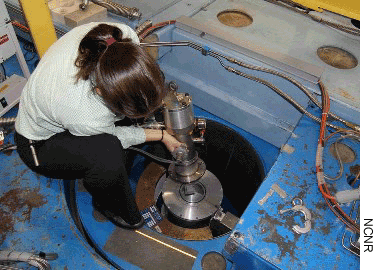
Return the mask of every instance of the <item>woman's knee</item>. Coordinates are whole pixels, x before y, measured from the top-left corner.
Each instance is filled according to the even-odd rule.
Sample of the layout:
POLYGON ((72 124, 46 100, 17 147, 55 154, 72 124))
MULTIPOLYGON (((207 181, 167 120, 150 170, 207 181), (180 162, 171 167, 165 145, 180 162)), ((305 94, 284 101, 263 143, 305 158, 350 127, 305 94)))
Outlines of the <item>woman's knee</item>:
POLYGON ((101 134, 93 136, 92 141, 92 147, 94 147, 94 154, 93 159, 98 166, 107 171, 112 170, 117 170, 125 166, 124 161, 124 151, 122 145, 120 141, 116 136, 109 134, 101 134))

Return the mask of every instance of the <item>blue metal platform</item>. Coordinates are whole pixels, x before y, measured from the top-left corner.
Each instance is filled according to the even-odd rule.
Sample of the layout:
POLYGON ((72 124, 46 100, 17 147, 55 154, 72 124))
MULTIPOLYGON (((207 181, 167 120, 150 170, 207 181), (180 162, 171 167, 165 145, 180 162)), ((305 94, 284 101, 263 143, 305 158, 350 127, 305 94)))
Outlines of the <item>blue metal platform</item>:
MULTIPOLYGON (((230 258, 240 263, 240 269, 272 269, 273 265, 281 269, 360 269, 360 259, 342 246, 345 232, 346 234, 344 245, 349 246, 346 239, 352 234, 346 227, 328 208, 318 188, 316 176, 315 159, 319 125, 304 116, 294 131, 294 135, 287 143, 292 152, 282 152, 242 217, 242 221, 235 227, 235 232, 238 236, 233 235, 231 240, 239 245, 241 259, 235 258, 236 254, 229 254, 230 258), (304 234, 298 234, 291 229, 295 225, 304 226, 304 219, 291 212, 280 214, 280 210, 291 208, 293 198, 300 198, 311 213, 311 230, 304 234), (272 189, 275 184, 285 192, 285 196, 280 196, 279 192, 274 192, 271 196, 267 197, 268 192, 272 189)), ((355 160, 350 163, 345 164, 345 170, 342 177, 335 181, 328 181, 331 189, 335 192, 352 189, 348 182, 353 171, 360 163, 359 155, 356 155, 355 160)), ((327 149, 324 156, 326 167, 326 174, 332 176, 339 170, 338 162, 327 149)), ((353 202, 342 205, 346 213, 350 213, 353 202)), ((359 154, 359 143, 354 143, 349 146, 359 154)), ((315 109, 309 109, 314 112, 320 112, 315 109)), ((329 149, 330 145, 325 148, 329 149)))
MULTIPOLYGON (((176 241, 199 252, 193 269, 200 269, 201 257, 212 250, 225 254, 235 269, 304 269, 359 269, 359 258, 351 253, 342 246, 342 238, 345 227, 326 206, 317 188, 314 163, 316 142, 320 126, 304 116, 294 132, 294 136, 287 143, 292 151, 283 151, 278 155, 265 180, 247 208, 231 236, 227 235, 216 239, 205 241, 176 241), (303 224, 299 219, 293 219, 292 215, 279 215, 278 210, 291 207, 291 200, 296 197, 302 199, 305 205, 312 213, 312 228, 308 234, 298 235, 290 229, 295 224, 303 224), (281 198, 278 193, 273 193, 262 206, 258 202, 264 198, 274 183, 286 192, 286 198, 281 198), (231 251, 224 246, 237 243, 235 251, 231 251)), ((2 212, 2 238, 1 249, 52 252, 58 253, 59 259, 51 262, 52 269, 110 269, 86 242, 73 223, 66 203, 61 180, 50 179, 37 175, 29 170, 14 151, 10 156, 2 154, 0 178, 2 179, 0 203, 2 212)), ((87 193, 79 192, 78 199, 80 214, 90 233, 98 238, 96 241, 101 248, 115 229, 111 222, 96 222, 92 215, 91 197, 87 193)), ((351 168, 359 163, 358 155, 353 163, 345 165, 344 177, 332 183, 335 190, 344 190, 350 188, 346 180, 351 168)), ((326 153, 325 159, 331 172, 336 172, 337 162, 333 157, 326 153)), ((132 265, 114 256, 113 259, 125 269, 139 269, 132 265)), ((349 210, 352 204, 346 204, 344 209, 349 210)), ((351 145, 355 150, 358 145, 351 145)), ((11 109, 10 115, 16 111, 11 109)), ((209 114, 203 113, 202 117, 209 114)))
MULTIPOLYGON (((223 255, 227 260, 227 269, 360 269, 360 258, 344 247, 351 234, 341 222, 328 208, 317 187, 315 160, 320 125, 306 117, 265 87, 225 71, 216 59, 186 47, 160 48, 158 61, 168 81, 175 80, 182 91, 192 95, 195 106, 195 115, 219 122, 240 134, 255 148, 263 164, 266 177, 246 208, 235 228, 228 234, 209 240, 182 240, 162 235, 145 226, 142 232, 194 253, 191 269, 202 269, 202 257, 212 251, 223 255), (300 199, 311 212, 311 230, 304 234, 298 234, 291 229, 295 225, 303 226, 305 219, 291 211, 280 215, 279 210, 290 209, 294 198, 300 199)), ((30 171, 19 158, 17 151, 8 154, 0 153, 0 250, 10 249, 19 251, 57 253, 59 258, 50 262, 52 269, 72 270, 81 269, 115 269, 97 254, 77 228, 70 213, 62 180, 45 178, 30 171)), ((266 62, 229 40, 222 40, 219 31, 217 39, 209 28, 202 32, 196 22, 182 17, 176 26, 167 27, 156 33, 160 41, 172 41, 189 40, 249 63, 282 71, 285 67, 272 61, 266 62)), ((89 194, 76 185, 76 199, 80 217, 92 240, 109 258, 123 269, 144 269, 119 254, 109 252, 109 240, 121 233, 111 222, 96 219, 89 194)), ((353 152, 354 160, 344 164, 343 176, 335 181, 328 181, 329 187, 335 192, 354 188, 348 183, 360 165, 360 144, 346 139, 345 143, 353 152)), ((320 117, 321 111, 310 103, 295 86, 275 76, 242 69, 269 81, 285 91, 303 105, 312 114, 320 117)), ((344 118, 358 124, 360 120, 360 112, 357 106, 358 96, 353 97, 348 104, 339 100, 336 88, 331 109, 344 118)), ((319 97, 319 90, 315 81, 308 80, 319 77, 306 75, 292 68, 287 74, 298 80, 319 97)), ((332 142, 325 147, 324 160, 326 174, 334 176, 339 169, 338 161, 329 150, 332 142)), ((255 1, 208 1, 256 8, 255 1)), ((134 190, 144 167, 135 166, 136 177, 131 179, 134 190)), ((241 180, 237 176, 236 182, 243 189, 250 189, 249 179, 241 180)), ((169 251, 155 254, 169 263, 172 258, 169 251)), ((7 62, 10 73, 19 73, 17 65, 7 62)), ((126 242, 122 248, 127 251, 134 248, 134 243, 126 242)), ((13 108, 4 117, 11 117, 17 115, 17 108, 13 108)), ((346 212, 350 212, 353 202, 341 205, 346 212)), ((205 21, 204 10, 193 18, 205 21)), ((13 136, 6 136, 6 143, 13 143, 13 136)), ((210 12, 217 8, 215 4, 209 7, 210 12)), ((35 59, 30 63, 30 70, 34 68, 35 59)), ((156 269, 166 269, 156 265, 152 266, 156 269)), ((178 4, 182 1, 175 1, 172 8, 178 4)))

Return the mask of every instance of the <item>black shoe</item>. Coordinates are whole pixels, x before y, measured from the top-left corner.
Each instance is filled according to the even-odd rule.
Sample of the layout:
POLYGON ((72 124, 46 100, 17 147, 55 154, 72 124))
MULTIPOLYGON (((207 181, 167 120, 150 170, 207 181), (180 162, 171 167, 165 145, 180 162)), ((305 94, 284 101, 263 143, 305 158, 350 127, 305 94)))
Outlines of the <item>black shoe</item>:
POLYGON ((132 224, 127 223, 124 219, 119 216, 114 216, 110 218, 113 223, 118 226, 122 228, 127 229, 135 230, 140 228, 144 226, 145 222, 144 218, 142 216, 141 219, 138 223, 134 224, 130 225, 132 224))
POLYGON ((143 227, 143 226, 145 222, 144 218, 141 216, 140 215, 141 218, 139 222, 135 224, 130 224, 127 222, 121 217, 116 215, 110 211, 102 208, 98 203, 94 202, 93 201, 93 206, 95 209, 96 210, 102 214, 107 218, 114 224, 117 226, 122 228, 127 229, 135 230, 140 228, 143 227))

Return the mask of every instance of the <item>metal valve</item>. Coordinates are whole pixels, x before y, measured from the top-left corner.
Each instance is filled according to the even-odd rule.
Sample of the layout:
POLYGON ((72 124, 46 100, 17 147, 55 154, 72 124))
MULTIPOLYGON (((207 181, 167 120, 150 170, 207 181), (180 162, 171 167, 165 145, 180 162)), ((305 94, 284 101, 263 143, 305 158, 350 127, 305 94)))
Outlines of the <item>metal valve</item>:
POLYGON ((182 162, 180 161, 185 161, 185 158, 189 151, 188 150, 186 144, 181 144, 180 146, 175 149, 172 153, 172 154, 176 161, 182 162))
POLYGON ((198 134, 195 137, 193 133, 193 135, 192 139, 194 143, 205 143, 205 137, 204 137, 206 130, 206 119, 202 118, 196 118, 195 121, 195 129, 194 133, 198 134))

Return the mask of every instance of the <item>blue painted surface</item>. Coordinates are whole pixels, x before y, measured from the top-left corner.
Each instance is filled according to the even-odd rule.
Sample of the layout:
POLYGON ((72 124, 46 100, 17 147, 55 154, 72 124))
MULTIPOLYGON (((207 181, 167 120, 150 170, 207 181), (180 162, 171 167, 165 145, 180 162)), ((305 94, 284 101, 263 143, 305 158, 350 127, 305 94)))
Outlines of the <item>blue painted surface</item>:
MULTIPOLYGON (((326 206, 317 188, 315 173, 315 155, 319 125, 305 117, 288 120, 296 127, 288 142, 288 135, 282 134, 282 140, 294 149, 293 153, 283 152, 279 153, 279 148, 243 130, 216 116, 218 112, 229 113, 228 107, 221 107, 219 102, 205 99, 206 96, 197 96, 198 87, 202 87, 206 84, 218 84, 218 77, 214 77, 222 68, 215 65, 214 61, 195 52, 202 61, 199 65, 206 65, 210 72, 204 74, 192 66, 199 64, 191 59, 176 61, 169 49, 165 49, 167 54, 162 61, 163 66, 168 72, 168 80, 176 78, 171 70, 176 72, 182 68, 187 72, 179 85, 181 90, 194 94, 194 101, 204 108, 214 111, 214 115, 198 107, 194 108, 197 116, 220 121, 236 130, 257 148, 268 175, 243 215, 242 222, 234 229, 245 237, 237 240, 236 252, 229 256, 229 269, 312 269, 359 269, 359 259, 341 247, 341 238, 345 228, 326 206), (291 207, 291 200, 297 196, 303 199, 306 205, 313 213, 312 229, 308 234, 297 236, 291 229, 292 214, 279 215, 277 210, 291 207), (283 200, 275 192, 262 207, 258 204, 275 182, 289 195, 283 200)), ((26 204, 12 212, 8 206, 0 205, 1 213, 13 212, 12 220, 14 224, 11 229, 2 234, 0 249, 11 248, 20 251, 33 251, 55 252, 59 254, 58 260, 50 262, 53 269, 113 269, 96 255, 79 233, 70 217, 60 182, 36 175, 27 168, 14 151, 10 156, 0 153, 0 199, 11 192, 20 200, 24 200, 29 195, 36 200, 30 210, 26 204)), ((81 217, 85 222, 86 227, 96 238, 95 240, 101 248, 115 227, 110 222, 98 223, 92 216, 91 197, 83 192, 79 192, 77 197, 81 217)), ((206 241, 193 241, 175 240, 200 252, 193 269, 201 269, 201 257, 209 251, 223 252, 229 235, 206 241)), ((246 98, 239 90, 250 89, 251 85, 247 85, 235 76, 223 81, 225 91, 233 89, 238 91, 230 93, 246 98)), ((352 143, 352 147, 357 153, 357 159, 354 164, 346 164, 344 177, 332 184, 336 190, 344 190, 350 188, 345 179, 351 166, 359 163, 359 146, 352 143)), ((337 162, 326 152, 326 172, 332 174, 338 170, 337 162)), ((253 126, 258 133, 272 132, 262 122, 259 126, 253 126)), ((110 257, 128 269, 139 269, 115 257, 110 257)), ((358 120, 358 113, 344 107, 343 112, 358 120)), ((182 33, 176 33, 178 39, 193 38, 182 33)), ((18 110, 12 109, 5 116, 15 116, 18 110)), ((260 96, 256 98, 259 103, 269 98, 260 96)), ((238 119, 249 126, 251 119, 238 119)), ((318 115, 320 111, 314 108, 308 109, 318 115)), ((293 114, 290 107, 284 115, 293 114)), ((274 138, 280 134, 272 133, 269 137, 274 138)), ((346 204, 343 209, 350 209, 350 204, 346 204)), ((276 102, 270 106, 268 108, 276 107, 276 102)), ((231 120, 238 116, 231 114, 231 120)), ((291 92, 298 97, 299 92, 291 92)), ((260 88, 259 92, 269 91, 260 88)), ((205 87, 206 91, 214 89, 205 87)), ((210 46, 214 50, 218 46, 210 46)), ((295 89, 284 87, 290 91, 295 89)), ((165 36, 171 36, 166 31, 165 36)), ((179 52, 179 57, 185 55, 179 52)), ((295 222, 302 222, 296 218, 295 222)))
MULTIPOLYGON (((38 53, 27 51, 25 48, 30 46, 31 43, 28 42, 22 38, 18 37, 21 50, 22 50, 25 60, 28 66, 30 72, 32 72, 35 68, 39 61, 38 53)), ((6 60, 3 64, 6 71, 6 74, 8 77, 14 74, 18 75, 23 77, 24 75, 21 69, 16 55, 13 55, 13 56, 6 60)))
MULTIPOLYGON (((227 71, 219 64, 218 60, 210 56, 204 56, 198 51, 188 47, 173 47, 170 52, 161 56, 159 63, 166 76, 167 80, 175 80, 180 87, 181 91, 185 91, 191 94, 196 105, 238 126, 277 147, 281 147, 287 140, 302 115, 282 98, 270 89, 263 85, 241 77, 227 71)), ((170 38, 174 41, 189 40, 218 52, 254 65, 266 66, 266 65, 231 50, 227 50, 221 46, 179 29, 174 29, 170 38)), ((261 72, 249 70, 233 65, 234 68, 269 81, 293 97, 303 106, 307 106, 308 100, 304 95, 300 95, 300 91, 288 82, 275 76, 261 72)), ((227 61, 223 60, 226 65, 231 65, 227 61)), ((163 40, 164 36, 159 40, 163 40)))
MULTIPOLYGON (((210 56, 204 55, 200 52, 189 47, 176 46, 178 47, 160 47, 158 62, 168 81, 175 80, 180 87, 180 91, 187 92, 191 94, 196 105, 219 117, 280 148, 288 140, 301 117, 301 113, 271 89, 261 84, 229 72, 222 67, 217 59, 210 56)), ((227 49, 222 43, 218 44, 200 36, 177 27, 172 26, 156 32, 160 41, 190 41, 227 56, 252 65, 271 69, 289 76, 298 81, 319 98, 320 90, 318 85, 274 67, 255 59, 248 57, 238 49, 234 50, 227 49)), ((269 82, 290 96, 302 106, 306 108, 310 104, 309 100, 301 90, 288 81, 277 76, 263 72, 250 70, 228 62, 227 60, 221 59, 224 64, 253 76, 256 76, 269 82)), ((331 100, 331 111, 349 121, 360 124, 360 113, 358 109, 354 109, 340 102, 331 100)))
MULTIPOLYGON (((110 269, 101 258, 98 257, 80 235, 73 222, 69 213, 62 188, 61 180, 51 179, 33 173, 22 161, 14 150, 10 156, 0 153, 0 177, 1 181, 0 190, 0 198, 1 202, 0 207, 0 233, 0 250, 6 250, 10 249, 12 250, 36 253, 41 251, 47 253, 58 253, 58 259, 50 262, 52 269, 72 270, 79 269, 110 269)), ((12 109, 4 116, 9 117, 16 115, 17 109, 12 109)), ((8 136, 6 143, 13 143, 13 136, 8 136)))
MULTIPOLYGON (((246 210, 242 217, 242 222, 235 227, 235 230, 244 236, 237 241, 243 248, 242 254, 248 252, 253 262, 255 258, 261 257, 280 269, 359 269, 359 258, 348 251, 341 244, 343 234, 346 230, 344 225, 327 207, 322 196, 318 190, 315 172, 315 158, 319 129, 319 125, 304 116, 294 131, 295 135, 286 143, 294 149, 293 153, 282 152, 265 180, 246 210), (292 225, 298 224, 303 228, 303 221, 298 218, 293 218, 295 212, 289 212, 285 214, 279 214, 279 210, 291 208, 291 200, 296 197, 302 199, 306 207, 312 212, 312 227, 309 233, 299 235, 292 231, 292 225), (284 200, 275 192, 262 206, 258 203, 267 193, 274 183, 287 192, 287 196, 284 200)), ((345 164, 343 176, 335 181, 327 181, 330 186, 330 190, 334 192, 353 188, 347 184, 347 179, 351 174, 350 169, 360 164, 359 149, 359 143, 346 142, 356 153, 356 159, 351 163, 345 164)), ((336 173, 338 169, 337 162, 328 150, 328 144, 325 151, 324 160, 326 174, 336 173)), ((342 204, 344 210, 349 213, 352 203, 342 204)), ((321 113, 317 109, 310 109, 314 113, 321 113)), ((239 265, 239 261, 235 262, 239 265)))
MULTIPOLYGON (((57 179, 51 179, 35 174, 20 159, 15 150, 9 155, 0 152, 0 201, 0 250, 11 250, 35 253, 41 252, 58 254, 58 259, 50 262, 52 269, 63 270, 90 269, 110 269, 109 265, 95 253, 80 234, 71 218, 64 195, 62 181, 57 179)), ((3 63, 8 76, 15 74, 23 76, 17 58, 14 56, 3 63)), ((19 39, 21 48, 27 60, 33 59, 27 62, 30 72, 34 71, 39 56, 34 56, 23 48, 26 43, 23 39, 19 39)), ((15 117, 17 113, 17 108, 12 108, 2 117, 15 117)), ((5 144, 14 144, 13 133, 6 137, 5 144)))
MULTIPOLYGON (((80 192, 77 197, 78 207, 83 221, 85 226, 89 232, 91 236, 97 245, 102 248, 106 243, 115 228, 113 224, 109 221, 101 222, 97 222, 92 215, 93 209, 91 205, 91 198, 89 194, 85 192, 80 192)), ((201 260, 203 256, 210 251, 214 251, 221 252, 228 235, 218 238, 206 241, 188 241, 169 238, 181 244, 189 247, 198 251, 197 259, 194 261, 193 269, 201 269, 201 260)), ((110 253, 102 250, 107 254, 108 258, 124 269, 140 269, 140 268, 110 253)))
MULTIPOLYGON (((91 196, 86 192, 78 192, 77 197, 78 208, 84 225, 88 231, 91 237, 100 249, 104 246, 115 228, 113 224, 109 221, 103 222, 97 222, 92 215, 93 212, 93 208, 91 204, 91 196)), ((221 119, 196 106, 195 105, 194 112, 196 117, 200 117, 217 121, 235 130, 251 143, 258 153, 264 166, 266 174, 274 163, 279 152, 279 149, 268 143, 221 119)), ((203 256, 207 253, 211 251, 221 252, 229 235, 228 234, 220 237, 205 241, 191 241, 169 238, 181 244, 189 247, 198 251, 198 255, 193 267, 193 269, 201 269, 201 261, 203 256)), ((140 161, 134 163, 136 164, 132 177, 130 176, 131 189, 136 190, 137 182, 143 169, 144 169, 142 165, 144 160, 140 158, 140 161)), ((103 250, 111 260, 124 269, 135 269, 137 267, 112 254, 103 250)))

